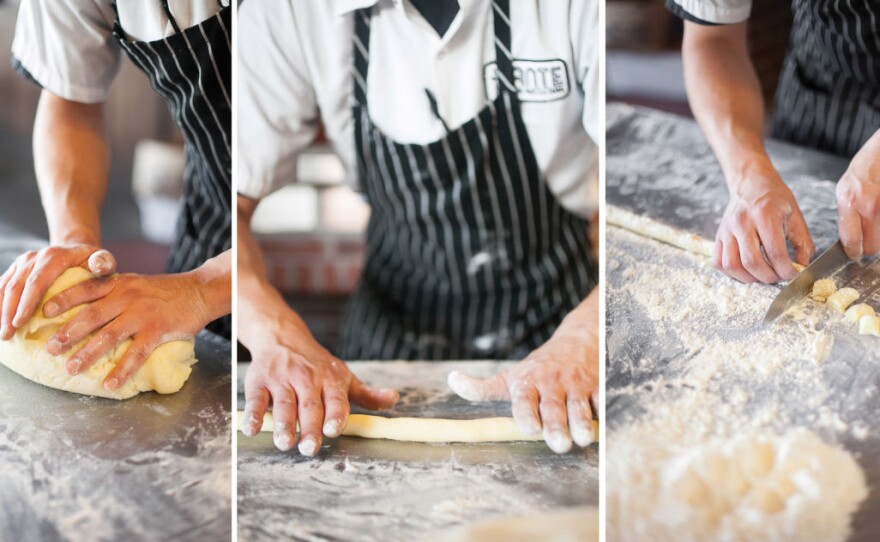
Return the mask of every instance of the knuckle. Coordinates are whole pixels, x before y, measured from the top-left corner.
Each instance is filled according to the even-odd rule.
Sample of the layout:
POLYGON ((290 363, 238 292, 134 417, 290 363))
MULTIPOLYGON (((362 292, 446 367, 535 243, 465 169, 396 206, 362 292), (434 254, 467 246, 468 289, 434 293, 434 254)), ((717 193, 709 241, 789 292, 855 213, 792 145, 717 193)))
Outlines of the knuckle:
POLYGON ((316 399, 310 398, 305 400, 300 403, 300 408, 305 411, 310 411, 319 409, 322 405, 320 401, 316 399))

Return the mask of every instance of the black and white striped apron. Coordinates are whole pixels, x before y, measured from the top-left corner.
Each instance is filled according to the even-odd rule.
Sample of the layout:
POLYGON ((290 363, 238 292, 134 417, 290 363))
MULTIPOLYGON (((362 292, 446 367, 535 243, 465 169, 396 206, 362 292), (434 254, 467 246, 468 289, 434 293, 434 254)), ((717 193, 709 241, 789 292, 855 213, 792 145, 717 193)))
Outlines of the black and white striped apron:
POLYGON ((880 127, 880 0, 793 0, 794 17, 791 43, 780 79, 775 101, 773 120, 773 137, 849 157, 853 156, 880 127))
POLYGON ((597 263, 590 246, 588 222, 562 208, 542 177, 520 111, 510 52, 509 0, 495 0, 493 7, 499 94, 477 116, 433 143, 423 145, 397 143, 382 133, 369 119, 366 86, 369 64, 370 8, 355 13, 354 58, 354 123, 360 182, 372 209, 367 231, 365 271, 343 324, 340 356, 344 359, 520 359, 549 339, 563 317, 584 299, 598 281, 597 263))
MULTIPOLYGON (((129 58, 148 76, 155 91, 165 99, 177 124, 184 135, 186 159, 184 197, 167 271, 174 273, 192 270, 231 247, 231 29, 232 7, 224 7, 214 16, 191 28, 180 29, 165 0, 154 0, 160 3, 175 30, 175 34, 155 41, 131 41, 125 35, 117 17, 114 27, 114 36, 129 58)), ((231 320, 227 317, 208 325, 212 331, 228 337, 231 332, 231 320)))

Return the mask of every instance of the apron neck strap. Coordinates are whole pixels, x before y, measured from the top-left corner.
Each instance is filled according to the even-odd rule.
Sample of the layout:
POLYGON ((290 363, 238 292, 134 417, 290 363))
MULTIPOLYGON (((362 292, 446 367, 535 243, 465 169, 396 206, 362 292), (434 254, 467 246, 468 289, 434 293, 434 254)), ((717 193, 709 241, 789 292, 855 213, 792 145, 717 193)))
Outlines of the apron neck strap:
MULTIPOLYGON (((510 0, 493 0, 493 18, 494 36, 499 93, 509 93, 516 97, 516 89, 514 85, 513 62, 511 51, 511 27, 509 13, 510 0)), ((366 84, 369 67, 370 23, 372 7, 356 10, 354 16, 353 51, 354 55, 353 70, 354 96, 357 104, 365 106, 367 102, 366 84)))

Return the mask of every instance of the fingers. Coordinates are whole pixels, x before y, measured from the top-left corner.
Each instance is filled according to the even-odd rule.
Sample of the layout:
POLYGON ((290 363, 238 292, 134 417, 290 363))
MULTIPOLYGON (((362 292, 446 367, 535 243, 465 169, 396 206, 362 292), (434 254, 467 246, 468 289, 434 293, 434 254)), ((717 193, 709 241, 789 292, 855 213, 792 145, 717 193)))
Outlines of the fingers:
POLYGON ((24 324, 32 316, 44 294, 51 286, 70 266, 68 259, 63 257, 56 257, 54 252, 47 252, 52 249, 43 252, 28 275, 11 325, 17 328, 24 324))
POLYGON ((114 273, 116 269, 116 259, 108 250, 100 249, 92 253, 87 262, 87 266, 92 273, 99 277, 102 277, 110 275, 114 273))
POLYGON ((448 376, 448 384, 454 393, 467 400, 472 401, 492 401, 505 400, 509 399, 509 394, 506 379, 503 372, 488 378, 478 378, 467 375, 458 371, 452 371, 448 376))
POLYGON ((32 262, 16 266, 16 270, 10 278, 6 285, 3 295, 3 304, 0 310, 0 338, 7 340, 11 339, 15 332, 12 321, 18 307, 22 292, 25 286, 24 282, 26 278, 30 273, 33 266, 32 262))
POLYGON ((797 271, 792 264, 787 247, 783 220, 776 216, 761 216, 757 223, 757 233, 759 237, 759 255, 761 246, 768 262, 770 271, 774 274, 777 282, 781 279, 786 280, 793 280, 797 275, 797 271))
POLYGON ((880 253, 880 219, 867 217, 862 217, 861 220, 863 240, 863 251, 865 256, 874 256, 880 253))
POLYGON ((593 415, 588 398, 569 393, 566 405, 568 416, 568 424, 573 442, 581 447, 585 447, 593 442, 592 419, 593 415))
POLYGON ((568 428, 565 394, 561 387, 553 387, 541 390, 539 408, 544 438, 551 450, 560 454, 567 453, 572 448, 572 440, 568 428))
POLYGON ((336 437, 340 435, 347 422, 350 410, 349 402, 347 393, 341 387, 334 385, 330 385, 324 387, 323 396, 325 411, 323 426, 323 434, 328 437, 336 437))
POLYGON ((118 389, 130 379, 146 361, 149 356, 159 345, 153 342, 149 342, 135 337, 120 360, 107 376, 104 381, 104 388, 110 391, 118 389))
POLYGON ((274 419, 273 438, 274 443, 277 448, 282 451, 287 451, 291 450, 296 442, 297 414, 297 396, 295 392, 292 388, 285 386, 271 388, 271 393, 273 405, 273 415, 274 419))
POLYGON ((352 403, 371 410, 381 410, 390 408, 396 404, 399 399, 399 394, 395 389, 389 388, 382 388, 378 389, 369 387, 356 377, 352 375, 352 380, 349 389, 349 398, 352 403))
POLYGON ((742 265, 749 274, 758 280, 765 283, 773 283, 781 281, 779 277, 766 261, 761 250, 761 241, 756 230, 752 230, 737 236, 740 252, 740 258, 742 265))
MULTIPOLYGON (((47 351, 53 355, 58 355, 66 351, 93 332, 115 319, 122 312, 115 304, 104 302, 102 303, 95 303, 85 308, 71 320, 60 327, 56 332, 47 342, 47 351)), ((68 362, 69 366, 73 359, 68 362)))
MULTIPOLYGON (((134 332, 131 326, 124 321, 117 319, 102 328, 99 332, 95 334, 78 350, 70 357, 66 364, 66 368, 69 374, 74 375, 86 370, 94 363, 126 340, 131 337, 134 332)), ((109 379, 104 385, 110 389, 108 385, 109 379)))
POLYGON ((851 259, 856 260, 860 259, 864 253, 862 227, 862 220, 855 208, 850 200, 839 201, 838 210, 838 226, 840 239, 844 247, 845 252, 851 259))
POLYGON ((528 382, 520 381, 511 385, 510 392, 512 407, 512 414, 519 429, 526 434, 534 434, 540 432, 542 428, 541 421, 538 411, 539 396, 537 388, 528 382))
POLYGON ((723 240, 721 254, 721 270, 736 280, 745 283, 751 283, 755 281, 755 278, 745 270, 740 259, 739 245, 735 237, 729 235, 723 240))
POLYGON ((795 252, 795 261, 802 265, 807 266, 812 259, 815 252, 815 247, 805 220, 799 209, 794 209, 788 223, 788 238, 791 242, 795 252))
POLYGON ((301 454, 308 456, 314 456, 320 448, 322 437, 322 431, 324 419, 324 406, 320 395, 316 394, 313 388, 306 391, 300 390, 298 398, 299 402, 299 410, 300 438, 298 448, 301 454))
POLYGON ((244 434, 248 436, 254 436, 259 433, 263 423, 263 419, 268 408, 270 396, 267 388, 260 386, 258 387, 253 385, 249 386, 246 380, 245 393, 246 400, 244 410, 244 417, 241 423, 241 429, 244 434))
POLYGON ((43 312, 45 316, 51 318, 59 315, 74 307, 87 303, 93 302, 104 297, 112 291, 113 285, 111 281, 106 279, 94 279, 85 281, 57 294, 46 302, 43 307, 43 312))

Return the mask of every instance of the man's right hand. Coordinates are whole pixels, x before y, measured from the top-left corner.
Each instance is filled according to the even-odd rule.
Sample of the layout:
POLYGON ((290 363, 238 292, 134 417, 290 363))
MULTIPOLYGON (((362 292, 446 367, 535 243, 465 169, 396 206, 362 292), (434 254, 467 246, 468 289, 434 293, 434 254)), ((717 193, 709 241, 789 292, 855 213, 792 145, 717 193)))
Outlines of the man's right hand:
POLYGON ((80 266, 88 269, 98 277, 112 275, 116 269, 116 261, 110 252, 90 244, 70 244, 49 247, 36 251, 30 251, 18 257, 0 278, 0 335, 0 339, 9 340, 15 334, 15 330, 27 322, 32 316, 44 294, 59 277, 69 268, 80 266))
POLYGON ((805 221, 792 192, 781 179, 768 161, 766 165, 758 165, 731 193, 730 200, 717 233, 713 261, 715 267, 735 279, 745 283, 759 282, 772 283, 793 279, 797 274, 789 255, 786 240, 791 242, 795 250, 795 262, 807 266, 815 249, 805 221))
POLYGON ((385 409, 393 406, 399 398, 397 391, 389 388, 378 389, 370 388, 349 371, 348 366, 316 342, 304 327, 297 324, 283 325, 284 331, 267 335, 264 341, 253 341, 264 346, 251 349, 254 360, 247 371, 245 383, 246 404, 242 432, 251 437, 259 432, 264 415, 271 403, 274 420, 274 444, 282 451, 290 450, 297 442, 297 421, 300 427, 299 452, 307 456, 315 456, 321 446, 322 436, 338 437, 346 425, 349 413, 349 402, 373 410, 385 409))

